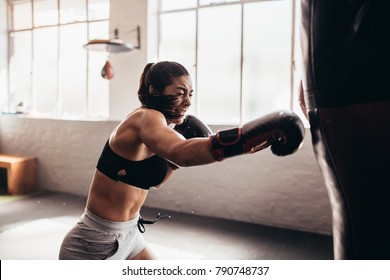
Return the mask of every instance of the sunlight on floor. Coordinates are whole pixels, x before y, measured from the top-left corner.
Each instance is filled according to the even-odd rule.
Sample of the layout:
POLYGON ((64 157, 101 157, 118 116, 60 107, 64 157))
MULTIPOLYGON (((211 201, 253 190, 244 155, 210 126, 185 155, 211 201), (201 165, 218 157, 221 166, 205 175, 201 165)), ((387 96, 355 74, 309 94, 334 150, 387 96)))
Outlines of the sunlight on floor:
POLYGON ((1 195, 0 196, 0 204, 3 203, 14 201, 18 200, 24 197, 23 195, 13 195, 3 194, 1 195))
MULTIPOLYGON (((58 252, 63 238, 69 229, 73 226, 76 221, 73 217, 60 217, 53 219, 41 219, 21 224, 22 225, 16 225, 10 229, 0 233, 0 259, 5 260, 53 260, 58 259, 58 252)), ((148 245, 150 245, 152 249, 159 258, 163 260, 172 260, 176 259, 185 260, 199 260, 205 257, 199 254, 153 243, 148 245)))
POLYGON ((4 203, 11 202, 19 200, 26 198, 32 197, 36 195, 38 195, 42 193, 42 191, 36 191, 24 194, 10 194, 6 192, 4 194, 4 190, 0 191, 0 204, 4 203))

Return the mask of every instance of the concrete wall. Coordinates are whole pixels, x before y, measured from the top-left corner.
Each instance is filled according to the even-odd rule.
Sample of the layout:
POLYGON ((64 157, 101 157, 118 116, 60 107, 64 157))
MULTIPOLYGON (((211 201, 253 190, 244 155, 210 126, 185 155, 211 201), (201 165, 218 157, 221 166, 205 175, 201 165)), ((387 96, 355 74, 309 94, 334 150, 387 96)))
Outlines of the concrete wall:
MULTIPOLYGON (((151 190, 145 205, 176 211, 243 221, 320 233, 331 234, 331 212, 327 193, 312 150, 309 129, 304 144, 300 151, 292 156, 280 158, 275 156, 268 150, 251 155, 233 158, 220 163, 204 166, 179 169, 174 176, 161 190, 151 190)), ((110 82, 110 121, 83 121, 44 119, 4 115, 0 116, 0 153, 37 156, 39 164, 39 188, 46 190, 57 191, 86 196, 96 163, 102 148, 111 131, 126 114, 139 105, 136 94, 139 76, 145 64, 150 61, 155 61, 156 45, 147 46, 147 42, 155 41, 156 29, 155 13, 156 0, 111 0, 110 30, 119 29, 120 37, 127 42, 137 43, 134 31, 138 24, 141 28, 141 49, 127 53, 111 54, 110 59, 115 70, 115 77, 110 82)), ((211 126, 213 131, 223 128, 211 126)))
MULTIPOLYGON (((286 157, 276 157, 268 149, 255 154, 237 157, 205 166, 182 168, 160 189, 152 189, 145 205, 169 210, 250 222, 254 223, 327 234, 331 233, 331 214, 327 193, 312 151, 309 129, 307 134, 303 147, 296 154, 286 157)), ((97 160, 110 132, 119 123, 115 121, 78 121, 38 119, 4 115, 0 117, 0 145, 2 153, 34 156, 38 157, 39 185, 41 189, 86 196, 97 160)), ((222 127, 211 126, 212 130, 216 131, 222 127)))

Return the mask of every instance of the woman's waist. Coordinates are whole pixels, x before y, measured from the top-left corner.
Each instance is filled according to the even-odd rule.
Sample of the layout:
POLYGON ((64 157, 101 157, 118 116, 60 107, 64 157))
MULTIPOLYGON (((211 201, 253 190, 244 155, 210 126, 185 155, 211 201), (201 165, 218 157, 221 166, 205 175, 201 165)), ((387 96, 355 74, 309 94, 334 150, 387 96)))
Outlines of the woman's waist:
POLYGON ((115 221, 127 221, 137 217, 148 193, 147 191, 131 187, 132 186, 126 186, 127 190, 122 190, 117 186, 110 185, 103 186, 92 186, 89 195, 87 203, 87 208, 97 215, 105 219, 115 221))
POLYGON ((86 207, 92 212, 98 216, 104 219, 112 221, 121 222, 125 222, 133 219, 139 217, 140 207, 131 206, 117 205, 111 204, 113 205, 95 203, 95 200, 88 201, 88 202, 86 207))
POLYGON ((83 223, 89 227, 97 229, 106 232, 114 232, 121 233, 124 231, 128 231, 133 229, 138 223, 140 217, 139 214, 135 217, 131 219, 123 221, 117 221, 107 218, 103 217, 97 213, 94 212, 90 209, 87 206, 81 218, 82 223, 83 223))

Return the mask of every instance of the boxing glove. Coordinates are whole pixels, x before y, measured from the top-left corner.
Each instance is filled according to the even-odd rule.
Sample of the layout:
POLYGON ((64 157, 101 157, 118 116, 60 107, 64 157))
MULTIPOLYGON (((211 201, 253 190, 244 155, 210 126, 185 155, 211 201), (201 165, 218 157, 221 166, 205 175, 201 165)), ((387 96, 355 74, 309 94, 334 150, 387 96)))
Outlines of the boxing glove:
POLYGON ((187 139, 198 137, 208 137, 212 135, 212 132, 210 128, 198 118, 192 115, 186 115, 182 124, 176 125, 175 125, 173 129, 177 132, 181 134, 187 139))
POLYGON ((247 153, 253 153, 271 146, 271 151, 278 156, 284 156, 294 153, 302 144, 305 132, 304 126, 300 118, 294 113, 290 111, 279 111, 256 119, 239 127, 231 129, 220 131, 209 137, 212 152, 214 157, 217 161, 221 161, 225 158, 247 153))

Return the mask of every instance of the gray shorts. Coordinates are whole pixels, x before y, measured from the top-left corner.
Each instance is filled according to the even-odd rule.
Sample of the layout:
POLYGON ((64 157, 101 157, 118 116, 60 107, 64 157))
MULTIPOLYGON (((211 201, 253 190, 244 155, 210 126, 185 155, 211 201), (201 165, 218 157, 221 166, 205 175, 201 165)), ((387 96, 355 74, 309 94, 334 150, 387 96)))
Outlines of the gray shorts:
POLYGON ((94 214, 86 208, 78 223, 68 232, 63 241, 60 249, 59 260, 79 259, 100 260, 104 259, 117 260, 132 259, 145 248, 145 242, 142 235, 139 231, 137 226, 139 217, 125 222, 115 222, 103 219, 94 214))

